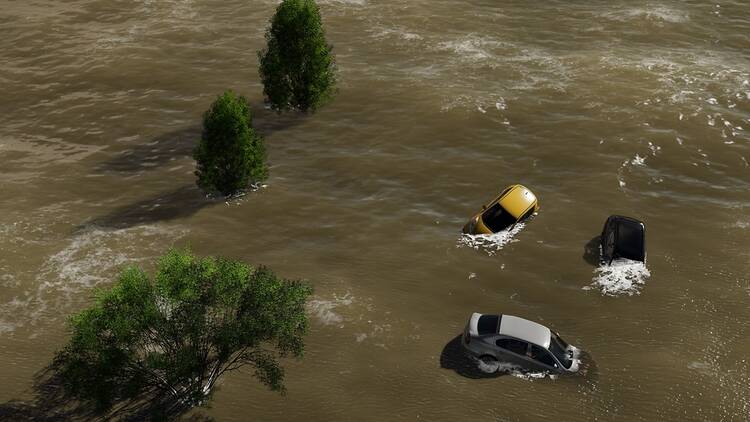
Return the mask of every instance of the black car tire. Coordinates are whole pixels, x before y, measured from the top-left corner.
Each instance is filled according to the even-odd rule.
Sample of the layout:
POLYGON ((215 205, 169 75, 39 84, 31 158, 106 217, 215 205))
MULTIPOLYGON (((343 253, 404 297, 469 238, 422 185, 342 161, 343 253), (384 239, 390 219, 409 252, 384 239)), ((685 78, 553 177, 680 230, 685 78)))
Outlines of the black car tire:
POLYGON ((479 357, 480 362, 484 365, 488 366, 492 366, 496 364, 498 361, 496 358, 490 355, 484 355, 479 357))

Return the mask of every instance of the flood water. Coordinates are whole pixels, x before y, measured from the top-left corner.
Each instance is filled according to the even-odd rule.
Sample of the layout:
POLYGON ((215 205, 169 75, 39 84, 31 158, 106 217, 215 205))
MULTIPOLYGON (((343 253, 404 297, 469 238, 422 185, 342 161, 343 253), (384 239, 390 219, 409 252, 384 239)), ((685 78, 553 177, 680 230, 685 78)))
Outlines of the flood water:
POLYGON ((750 421, 750 4, 743 1, 631 1, 616 5, 586 1, 319 0, 322 16, 340 68, 336 101, 312 115, 276 114, 264 109, 256 57, 276 1, 104 0, 46 1, 0 0, 0 376, 0 402, 31 398, 33 378, 67 339, 66 317, 90 303, 95 287, 107 287, 122 266, 135 264, 151 270, 155 259, 172 245, 267 265, 286 278, 307 278, 316 290, 310 305, 311 328, 303 360, 286 362, 288 395, 269 392, 246 372, 225 377, 207 414, 219 420, 434 421, 642 420, 750 421), (232 203, 207 199, 194 185, 192 149, 199 137, 202 112, 226 88, 244 94, 253 106, 255 125, 267 141, 271 171, 266 187, 232 203), (455 339, 473 311, 513 314, 546 324, 587 353, 586 374, 560 378, 476 373, 461 357, 455 339), (540 213, 506 243, 460 238, 461 227, 480 206, 511 183, 523 183, 539 196, 540 213), (631 215, 647 223, 648 264, 633 274, 602 274, 590 249, 609 214, 631 215))

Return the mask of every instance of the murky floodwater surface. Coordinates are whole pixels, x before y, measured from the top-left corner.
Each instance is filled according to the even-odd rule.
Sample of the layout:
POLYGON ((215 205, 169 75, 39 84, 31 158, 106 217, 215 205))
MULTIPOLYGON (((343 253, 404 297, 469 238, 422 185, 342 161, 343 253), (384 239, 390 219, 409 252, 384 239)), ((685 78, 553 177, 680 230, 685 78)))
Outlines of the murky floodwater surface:
POLYGON ((582 1, 549 2, 320 0, 323 18, 338 61, 340 82, 337 100, 313 116, 276 115, 264 109, 256 59, 275 1, 0 1, 0 321, 1 401, 28 399, 33 378, 66 340, 65 317, 89 304, 94 287, 106 287, 121 267, 132 264, 153 268, 154 259, 172 245, 190 245, 198 254, 219 254, 269 266, 287 278, 308 278, 316 289, 309 308, 312 324, 304 360, 287 363, 287 397, 267 391, 248 374, 236 373, 224 379, 208 414, 222 421, 259 420, 683 420, 738 421, 750 419, 750 251, 750 5, 742 1, 633 1, 624 6, 582 1), (228 87, 249 97, 257 128, 266 138, 272 168, 268 186, 231 203, 206 199, 194 185, 192 149, 199 136, 201 114, 218 94, 228 87), (553 379, 508 371, 487 375, 462 361, 456 337, 473 311, 510 313, 547 324, 584 351, 585 374, 553 379), (522 183, 538 194, 540 214, 511 236, 461 238, 460 228, 479 207, 510 183, 522 183), (608 215, 617 213, 643 219, 647 225, 648 266, 598 269, 595 239, 608 215))

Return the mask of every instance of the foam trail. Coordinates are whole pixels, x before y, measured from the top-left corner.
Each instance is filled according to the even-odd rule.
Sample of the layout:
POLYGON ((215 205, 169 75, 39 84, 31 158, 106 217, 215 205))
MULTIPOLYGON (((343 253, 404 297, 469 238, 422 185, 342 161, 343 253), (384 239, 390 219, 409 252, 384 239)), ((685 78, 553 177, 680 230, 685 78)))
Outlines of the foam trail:
POLYGON ((519 223, 509 230, 503 230, 493 234, 482 234, 476 235, 466 234, 462 234, 458 241, 457 247, 466 246, 470 247, 476 250, 483 249, 491 256, 508 244, 512 242, 516 241, 515 236, 525 227, 525 223, 519 223))
POLYGON ((602 264, 594 270, 595 275, 591 285, 584 287, 585 291, 595 288, 601 289, 602 294, 609 296, 617 296, 625 294, 629 295, 638 294, 641 288, 650 276, 650 272, 647 268, 644 263, 621 258, 613 261, 611 265, 602 264))
POLYGON ((490 374, 499 373, 507 374, 519 378, 527 380, 540 379, 547 377, 551 379, 556 379, 557 375, 545 371, 537 372, 527 370, 517 365, 507 362, 496 362, 486 363, 479 359, 475 359, 478 369, 484 373, 490 374))
POLYGON ((344 320, 344 318, 333 310, 343 306, 348 306, 352 304, 354 299, 350 293, 347 293, 343 296, 334 295, 332 300, 316 299, 310 300, 307 305, 308 311, 316 317, 319 321, 325 325, 340 325, 344 320))

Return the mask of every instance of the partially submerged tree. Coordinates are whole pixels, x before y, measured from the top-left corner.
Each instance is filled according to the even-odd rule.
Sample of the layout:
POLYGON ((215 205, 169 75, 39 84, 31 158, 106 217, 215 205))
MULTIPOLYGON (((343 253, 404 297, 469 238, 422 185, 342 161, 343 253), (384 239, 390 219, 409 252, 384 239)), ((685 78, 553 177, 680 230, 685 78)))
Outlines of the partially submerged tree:
POLYGON ((331 46, 327 44, 318 7, 314 0, 283 0, 277 8, 266 33, 267 47, 258 53, 260 64, 260 73, 264 88, 264 93, 271 107, 276 111, 296 109, 304 112, 309 110, 314 111, 333 97, 335 82, 335 64, 331 46))
POLYGON ((217 191, 226 196, 241 192, 251 184, 261 182, 268 177, 268 168, 265 161, 266 155, 263 139, 253 130, 249 107, 244 97, 235 95, 232 91, 227 91, 219 96, 204 115, 202 138, 194 152, 197 168, 196 173, 198 186, 209 191, 217 191))
POLYGON ((160 261, 153 279, 137 267, 124 270, 111 290, 99 292, 94 305, 71 318, 72 338, 67 346, 57 354, 52 366, 67 393, 80 401, 94 405, 99 412, 106 412, 126 407, 123 403, 161 403, 160 411, 165 415, 179 413, 209 400, 217 380, 225 373, 247 365, 254 369, 254 376, 272 390, 283 391, 283 370, 277 358, 287 356, 302 357, 308 323, 304 305, 312 291, 309 286, 299 281, 282 280, 265 267, 255 269, 241 262, 223 258, 196 258, 188 250, 170 250, 160 261))

